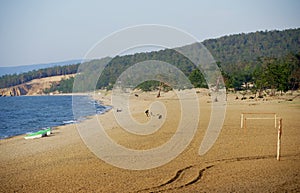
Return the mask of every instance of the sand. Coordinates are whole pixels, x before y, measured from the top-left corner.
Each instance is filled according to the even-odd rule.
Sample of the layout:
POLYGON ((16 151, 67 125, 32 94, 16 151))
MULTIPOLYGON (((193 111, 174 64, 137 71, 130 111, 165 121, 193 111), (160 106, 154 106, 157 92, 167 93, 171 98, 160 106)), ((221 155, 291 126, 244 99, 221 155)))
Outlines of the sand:
MULTIPOLYGON (((292 96, 279 97, 275 99, 263 100, 235 100, 235 94, 229 94, 225 119, 221 132, 215 144, 205 155, 199 156, 198 150, 209 122, 211 109, 211 101, 206 90, 201 90, 197 94, 200 106, 200 120, 197 131, 190 144, 178 157, 159 167, 145 170, 134 170, 118 168, 98 158, 85 144, 79 134, 76 124, 55 128, 51 136, 33 140, 25 140, 22 135, 0 141, 0 192, 300 192, 300 124, 299 116, 300 108, 300 97, 290 101, 284 100, 292 96), (281 161, 276 160, 277 129, 274 128, 274 120, 259 120, 247 122, 247 130, 240 129, 240 112, 276 112, 277 116, 283 118, 283 127, 281 161)), ((171 139, 176 131, 180 117, 180 103, 174 92, 164 93, 158 100, 155 92, 147 93, 137 92, 130 95, 129 102, 130 110, 134 118, 141 123, 147 123, 150 118, 146 116, 144 112, 152 102, 157 101, 165 105, 167 113, 161 120, 165 121, 160 129, 149 135, 142 136, 131 134, 123 130, 114 118, 114 113, 117 107, 102 115, 95 116, 79 124, 81 128, 96 128, 95 122, 99 121, 109 137, 122 146, 140 151, 161 146, 171 139), (138 97, 133 95, 138 93, 138 97)), ((99 92, 95 97, 109 105, 111 93, 99 92)), ((121 154, 117 158, 121 163, 125 155, 121 154)), ((159 121, 158 117, 153 117, 153 120, 159 121)), ((104 147, 113 151, 113 147, 104 147)))

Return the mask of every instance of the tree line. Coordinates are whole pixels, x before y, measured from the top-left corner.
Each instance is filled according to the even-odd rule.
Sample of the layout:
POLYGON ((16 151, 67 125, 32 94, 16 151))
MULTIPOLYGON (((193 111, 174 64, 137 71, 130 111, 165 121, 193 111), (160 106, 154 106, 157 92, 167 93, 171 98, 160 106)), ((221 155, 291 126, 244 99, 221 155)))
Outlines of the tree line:
POLYGON ((74 77, 71 77, 66 79, 64 78, 58 83, 52 83, 52 84, 50 88, 46 88, 44 91, 45 94, 48 94, 53 92, 66 93, 72 93, 73 89, 74 77))
MULTIPOLYGON (((297 90, 300 86, 300 53, 296 54, 291 53, 281 58, 271 58, 273 57, 260 58, 254 69, 245 68, 231 73, 225 72, 220 63, 217 64, 220 67, 224 80, 227 89, 233 87, 236 91, 241 90, 250 89, 258 93, 261 98, 263 91, 270 89, 273 91, 269 95, 274 95, 276 90, 277 91, 285 92, 289 90, 297 90), (253 87, 241 87, 245 83, 253 83, 253 87)), ((195 88, 206 88, 208 87, 203 75, 198 68, 194 68, 191 72, 187 73, 190 81, 195 88)), ((62 80, 60 83, 54 84, 46 92, 58 91, 63 93, 72 92, 74 77, 62 80)), ((145 91, 149 91, 159 89, 168 90, 172 89, 167 85, 155 80, 150 80, 137 85, 136 88, 145 91)), ((107 84, 99 83, 100 78, 95 89, 112 89, 116 77, 105 78, 107 84)), ((86 90, 93 90, 94 88, 87 89, 86 81, 82 81, 83 83, 81 86, 86 90)), ((97 64, 97 61, 93 61, 94 65, 97 64)), ((113 75, 117 77, 117 74, 113 75)))
POLYGON ((251 89, 251 90, 259 92, 259 96, 262 96, 262 92, 267 89, 271 89, 272 91, 271 95, 274 95, 276 90, 277 91, 285 92, 289 90, 295 90, 299 89, 300 85, 300 52, 296 54, 290 53, 285 56, 280 58, 270 57, 260 58, 257 62, 255 67, 251 68, 245 67, 244 69, 235 71, 229 73, 222 70, 222 72, 225 82, 227 88, 233 88, 236 90, 251 89), (255 84, 251 88, 247 87, 241 87, 245 83, 251 83, 255 84))

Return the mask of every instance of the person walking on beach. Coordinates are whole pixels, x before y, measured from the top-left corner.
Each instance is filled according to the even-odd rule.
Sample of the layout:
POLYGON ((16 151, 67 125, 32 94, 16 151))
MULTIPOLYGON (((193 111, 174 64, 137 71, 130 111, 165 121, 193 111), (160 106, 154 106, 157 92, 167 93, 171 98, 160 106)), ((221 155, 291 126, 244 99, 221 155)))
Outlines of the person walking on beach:
POLYGON ((148 108, 145 112, 146 116, 149 117, 149 111, 148 108))

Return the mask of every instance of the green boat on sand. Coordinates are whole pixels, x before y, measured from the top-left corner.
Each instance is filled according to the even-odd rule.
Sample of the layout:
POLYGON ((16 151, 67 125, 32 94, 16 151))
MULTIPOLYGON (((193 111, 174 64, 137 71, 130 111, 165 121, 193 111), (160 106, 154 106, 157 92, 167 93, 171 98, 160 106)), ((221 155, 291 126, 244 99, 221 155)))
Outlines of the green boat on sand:
POLYGON ((40 130, 36 132, 28 134, 23 138, 27 139, 32 139, 44 137, 50 135, 52 132, 51 128, 49 126, 48 128, 40 130))

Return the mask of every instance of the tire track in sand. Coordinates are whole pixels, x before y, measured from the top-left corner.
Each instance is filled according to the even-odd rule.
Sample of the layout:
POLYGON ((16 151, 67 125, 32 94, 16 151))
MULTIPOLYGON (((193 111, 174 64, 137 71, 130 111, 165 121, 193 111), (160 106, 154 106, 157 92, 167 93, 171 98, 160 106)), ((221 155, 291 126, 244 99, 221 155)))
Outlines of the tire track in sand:
POLYGON ((185 168, 178 170, 177 170, 175 175, 164 183, 160 184, 160 185, 144 189, 140 190, 139 189, 136 193, 144 192, 148 192, 155 193, 178 189, 189 186, 199 181, 202 177, 204 172, 208 169, 214 166, 215 165, 210 165, 206 167, 199 170, 196 169, 198 168, 194 165, 195 166, 189 166, 185 168), (183 179, 184 174, 188 172, 191 169, 195 169, 198 171, 196 176, 190 180, 186 180, 188 181, 179 186, 176 186, 176 183, 177 183, 181 180, 183 181, 186 179, 183 179), (169 187, 167 186, 175 185, 174 187, 169 187))
MULTIPOLYGON (((198 172, 196 176, 190 180, 186 180, 188 181, 180 184, 180 182, 185 180, 183 175, 192 171, 192 169, 196 169, 196 171, 199 166, 200 165, 191 165, 182 169, 176 171, 175 175, 171 178, 165 182, 157 186, 147 188, 136 191, 135 193, 148 192, 152 193, 156 193, 174 190, 177 190, 191 185, 196 183, 200 181, 206 171, 211 168, 218 164, 223 164, 242 161, 256 160, 265 159, 275 159, 276 155, 266 155, 262 156, 258 156, 240 157, 224 159, 216 160, 208 162, 204 162, 204 163, 209 165, 201 169, 198 169, 198 172)), ((299 156, 299 154, 289 154, 281 157, 290 157, 299 156)))

